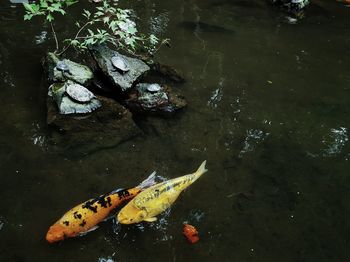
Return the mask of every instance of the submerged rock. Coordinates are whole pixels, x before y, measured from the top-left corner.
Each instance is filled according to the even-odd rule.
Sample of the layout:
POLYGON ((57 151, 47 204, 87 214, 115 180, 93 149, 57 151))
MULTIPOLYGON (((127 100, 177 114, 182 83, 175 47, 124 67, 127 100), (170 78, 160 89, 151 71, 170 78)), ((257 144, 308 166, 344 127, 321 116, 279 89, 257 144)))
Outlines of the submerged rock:
POLYGON ((129 97, 126 101, 127 106, 134 112, 139 113, 147 113, 166 114, 170 114, 174 113, 178 110, 186 106, 187 104, 184 98, 178 94, 173 91, 170 87, 166 86, 161 86, 155 83, 151 84, 147 83, 140 83, 135 86, 135 88, 129 93, 129 97))
POLYGON ((184 79, 183 73, 171 66, 163 64, 157 62, 152 65, 152 69, 156 72, 165 77, 175 82, 180 83, 185 82, 185 77, 184 79))
POLYGON ((67 80, 70 80, 80 84, 86 86, 90 85, 92 80, 94 76, 90 68, 86 66, 72 61, 68 59, 60 59, 53 53, 48 53, 45 60, 45 67, 47 71, 48 77, 48 81, 52 83, 53 82, 63 82, 67 80))
POLYGON ((125 108, 113 100, 108 98, 97 96, 102 105, 100 109, 92 113, 83 116, 73 115, 64 115, 60 114, 54 101, 49 97, 47 101, 48 113, 47 118, 47 122, 50 127, 52 127, 52 133, 50 141, 59 147, 59 149, 66 150, 73 154, 90 153, 103 148, 111 148, 138 135, 142 134, 141 130, 136 125, 132 119, 132 114, 125 108))
POLYGON ((105 45, 97 45, 90 48, 90 50, 99 67, 102 71, 108 78, 114 86, 124 92, 128 90, 132 87, 134 83, 138 81, 140 77, 144 76, 150 69, 148 65, 142 61, 138 59, 125 56, 109 48, 105 45), (122 68, 124 69, 119 71, 116 57, 118 57, 119 61, 123 60, 126 66, 122 68))
POLYGON ((49 88, 49 93, 48 95, 52 97, 56 104, 60 114, 83 114, 90 113, 95 110, 101 107, 100 101, 88 90, 84 86, 78 85, 71 81, 68 81, 64 83, 56 83, 52 84, 49 88))

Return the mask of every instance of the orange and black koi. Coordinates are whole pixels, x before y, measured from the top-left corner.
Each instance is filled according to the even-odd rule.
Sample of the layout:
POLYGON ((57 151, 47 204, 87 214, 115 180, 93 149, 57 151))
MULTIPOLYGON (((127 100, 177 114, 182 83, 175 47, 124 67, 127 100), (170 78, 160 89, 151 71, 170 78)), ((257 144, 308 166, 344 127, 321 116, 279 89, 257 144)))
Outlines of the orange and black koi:
POLYGON ((108 194, 102 195, 94 199, 91 199, 83 203, 76 206, 67 212, 54 224, 50 227, 46 235, 46 239, 50 244, 62 240, 84 234, 95 229, 97 225, 108 217, 113 210, 122 204, 131 199, 144 189, 154 184, 155 172, 154 172, 137 187, 129 189, 122 189, 114 191, 108 194))

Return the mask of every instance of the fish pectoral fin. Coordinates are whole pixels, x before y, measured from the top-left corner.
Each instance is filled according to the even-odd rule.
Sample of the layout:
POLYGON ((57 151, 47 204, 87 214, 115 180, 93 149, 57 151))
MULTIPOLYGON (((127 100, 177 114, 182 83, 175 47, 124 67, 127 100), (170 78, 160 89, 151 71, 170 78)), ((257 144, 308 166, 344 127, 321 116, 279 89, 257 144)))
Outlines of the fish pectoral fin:
POLYGON ((99 226, 95 226, 91 228, 86 231, 78 233, 78 236, 83 236, 97 229, 99 226))
POLYGON ((150 217, 145 219, 144 220, 144 221, 149 222, 153 222, 157 221, 157 217, 150 217))

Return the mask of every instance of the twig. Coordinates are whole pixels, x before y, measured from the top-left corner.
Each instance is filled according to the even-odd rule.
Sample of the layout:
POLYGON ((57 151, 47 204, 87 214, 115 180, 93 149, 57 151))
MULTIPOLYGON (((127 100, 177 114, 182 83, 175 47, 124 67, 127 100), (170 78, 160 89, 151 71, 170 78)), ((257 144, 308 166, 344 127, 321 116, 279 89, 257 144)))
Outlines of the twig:
POLYGON ((50 23, 52 32, 55 40, 56 46, 55 54, 59 49, 59 45, 56 33, 54 29, 53 23, 51 21, 50 23))
MULTIPOLYGON (((85 23, 78 31, 73 40, 75 40, 79 38, 80 38, 79 35, 82 31, 84 29, 90 24, 92 24, 92 21, 89 21, 85 23)), ((73 44, 69 43, 68 45, 64 47, 62 51, 59 53, 57 54, 60 55, 61 55, 66 52, 68 48, 73 44)))
POLYGON ((163 39, 159 45, 158 48, 154 49, 156 50, 152 52, 152 55, 155 55, 160 49, 163 45, 169 45, 169 40, 171 39, 165 38, 167 39, 163 39))

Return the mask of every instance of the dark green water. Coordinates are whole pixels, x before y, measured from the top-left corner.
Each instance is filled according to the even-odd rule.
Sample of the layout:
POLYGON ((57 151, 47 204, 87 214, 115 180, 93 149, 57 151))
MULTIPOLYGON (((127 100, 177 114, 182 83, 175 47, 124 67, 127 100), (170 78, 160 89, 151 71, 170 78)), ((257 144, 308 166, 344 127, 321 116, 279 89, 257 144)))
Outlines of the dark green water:
MULTIPOLYGON (((350 222, 350 147, 349 142, 350 114, 350 9, 334 1, 315 1, 306 12, 306 17, 294 26, 284 22, 284 14, 260 1, 198 0, 180 1, 153 1, 145 0, 128 3, 140 18, 143 28, 171 38, 173 48, 161 50, 159 59, 184 71, 188 81, 178 87, 188 100, 189 107, 174 119, 147 118, 140 124, 145 129, 145 135, 111 149, 99 151, 91 155, 71 158, 69 152, 55 153, 47 142, 45 94, 46 89, 39 61, 47 49, 53 45, 50 37, 42 44, 36 43, 36 37, 43 31, 49 31, 49 27, 36 18, 33 23, 22 22, 23 9, 2 1, 0 9, 0 200, 0 261, 133 261, 348 261, 350 222), (77 203, 119 187, 135 186, 153 170, 166 177, 171 178, 194 171, 204 159, 208 160, 209 172, 183 193, 171 210, 156 223, 117 227, 111 221, 103 222, 99 229, 85 236, 49 246, 44 239, 48 227, 66 211, 77 203), (202 240, 192 247, 181 234, 183 221, 188 221, 197 226, 202 240), (225 29, 190 24, 194 21, 220 26, 225 29)), ((68 17, 57 26, 60 34, 70 33, 73 17, 68 17)), ((93 5, 86 2, 72 10, 78 16, 80 8, 93 5)))

